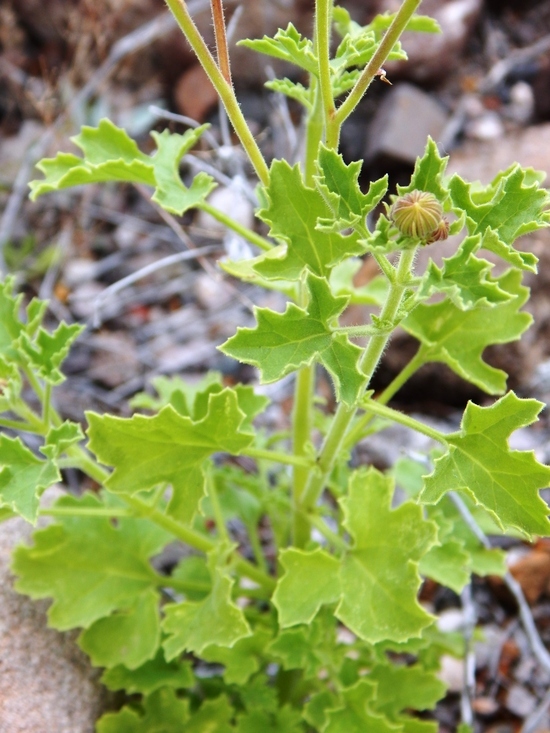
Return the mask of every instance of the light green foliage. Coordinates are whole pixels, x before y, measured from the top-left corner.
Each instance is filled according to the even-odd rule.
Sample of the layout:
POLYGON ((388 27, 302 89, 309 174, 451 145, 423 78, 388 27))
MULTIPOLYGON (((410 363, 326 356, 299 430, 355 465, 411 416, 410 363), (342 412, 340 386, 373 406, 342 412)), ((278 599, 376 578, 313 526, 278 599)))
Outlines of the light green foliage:
POLYGON ((226 568, 227 558, 232 548, 220 547, 209 554, 208 565, 212 583, 210 592, 200 601, 187 601, 177 604, 172 604, 166 607, 163 629, 169 636, 163 645, 168 662, 185 650, 199 653, 212 644, 231 648, 238 640, 251 634, 250 628, 242 612, 231 600, 231 592, 234 582, 226 568))
POLYGON ((365 381, 358 364, 361 353, 360 348, 352 344, 344 334, 332 332, 331 325, 349 302, 346 296, 333 296, 325 279, 308 274, 307 285, 310 296, 308 306, 306 310, 289 303, 284 314, 278 314, 268 309, 257 309, 255 313, 258 323, 255 329, 238 329, 237 334, 227 341, 221 348, 224 353, 237 359, 257 366, 261 372, 263 381, 269 383, 277 380, 300 367, 311 363, 316 358, 333 377, 338 398, 349 405, 357 400, 365 381))
POLYGON ((56 158, 43 160, 38 166, 45 176, 45 180, 31 182, 31 198, 35 199, 39 196, 52 191, 85 184, 113 181, 139 183, 155 187, 154 200, 169 212, 181 215, 187 210, 196 206, 208 196, 215 186, 211 177, 203 172, 196 176, 191 187, 187 188, 180 179, 178 168, 182 156, 192 148, 208 125, 187 131, 184 135, 170 134, 167 130, 160 134, 152 133, 158 148, 156 154, 151 157, 141 152, 135 143, 124 130, 117 128, 109 119, 103 119, 96 128, 84 127, 79 135, 71 139, 81 149, 83 157, 65 153, 58 154, 56 158))
POLYGON ((449 450, 435 461, 435 471, 425 480, 425 487, 420 498, 427 503, 435 503, 449 490, 465 490, 474 501, 489 511, 497 524, 506 531, 517 530, 530 537, 534 534, 549 534, 548 505, 543 501, 538 492, 550 484, 550 467, 541 465, 536 459, 533 452, 510 450, 508 440, 513 431, 534 422, 544 404, 534 400, 519 399, 514 393, 510 393, 490 407, 483 408, 470 403, 465 412, 460 432, 447 437, 449 450))
POLYGON ((510 270, 497 279, 498 288, 510 296, 509 300, 491 307, 477 307, 467 310, 457 307, 451 299, 434 304, 419 304, 401 325, 421 342, 417 359, 422 363, 436 361, 443 362, 461 377, 491 394, 503 394, 506 386, 506 373, 486 363, 482 356, 486 347, 493 344, 508 343, 519 339, 533 321, 530 315, 519 310, 528 298, 528 289, 521 285, 521 274, 516 270, 510 270))
MULTIPOLYGON (((514 165, 485 186, 445 176, 447 162, 430 138, 407 184, 388 194, 388 177, 364 184, 361 161, 345 162, 337 148, 343 122, 377 70, 367 67, 387 31, 386 59, 406 58, 398 37, 405 29, 436 33, 437 23, 414 13, 416 0, 403 0, 400 11, 360 26, 345 9, 317 1, 314 39, 306 38, 294 27, 241 44, 298 67, 300 78, 272 80, 267 86, 300 102, 306 113, 303 163, 273 160, 268 168, 228 86, 211 76, 260 181, 258 215, 274 245, 247 232, 263 251, 249 260, 222 263, 223 270, 248 285, 278 291, 287 301, 279 311, 257 307, 253 327, 241 328, 220 348, 226 355, 257 367, 261 381, 269 384, 296 372, 294 403, 274 411, 256 384, 228 386, 221 374, 211 373, 192 386, 182 376, 154 378, 153 389, 133 397, 131 417, 86 413, 87 429, 58 415, 51 390, 63 380, 62 363, 82 327, 63 323, 50 327, 46 303, 17 295, 13 277, 0 284, 0 427, 22 435, 0 434, 0 522, 18 514, 33 523, 44 513, 47 521, 12 557, 18 590, 34 598, 50 598, 49 622, 55 629, 79 629, 78 641, 109 689, 132 696, 120 710, 106 713, 97 724, 97 733, 434 733, 438 723, 416 712, 431 711, 445 692, 438 675, 442 654, 464 655, 463 636, 439 631, 434 618, 418 600, 424 577, 460 593, 474 574, 505 574, 505 552, 486 547, 474 529, 525 537, 550 534, 549 511, 539 492, 550 484, 550 468, 538 463, 533 453, 509 448, 513 432, 536 421, 542 403, 506 392, 506 374, 483 359, 486 347, 518 340, 531 323, 523 274, 536 272, 537 257, 516 248, 517 237, 549 225, 549 198, 539 173, 514 165), (413 372, 427 362, 440 362, 490 395, 505 395, 489 406, 467 405, 460 429, 448 435, 388 407, 387 402, 413 372), (396 422, 430 435, 440 444, 431 456, 402 459, 384 472, 350 465, 356 443, 396 422), (427 243, 398 231, 390 208, 398 198, 413 191, 448 221, 457 249, 441 262, 434 241, 425 252, 433 256, 422 271, 415 253, 427 243), (386 392, 377 396, 369 382, 395 329, 400 325, 419 342, 417 354, 386 392), (64 468, 78 469, 94 481, 94 493, 60 498, 50 507, 41 494, 62 478, 64 468), (331 377, 336 404, 315 391, 322 369, 331 377), (373 256, 380 272, 367 283, 360 281, 364 258, 373 256)), ((38 165, 45 177, 31 184, 31 197, 89 183, 129 183, 152 187, 154 201, 173 215, 202 207, 215 182, 203 172, 185 186, 179 172, 181 158, 199 141, 206 125, 181 134, 151 133, 157 149, 149 156, 121 129, 105 119, 72 139, 82 154, 63 153, 38 165)), ((195 52, 208 70, 211 59, 195 43, 195 52)))
POLYGON ((185 520, 191 521, 198 508, 198 503, 204 494, 202 466, 206 458, 216 452, 223 451, 237 454, 252 443, 254 435, 240 430, 247 418, 239 405, 239 393, 228 389, 209 396, 207 412, 201 419, 195 422, 190 418, 179 413, 169 404, 152 417, 135 415, 128 420, 107 415, 101 416, 92 413, 88 415, 89 426, 90 448, 104 464, 114 465, 114 470, 105 485, 113 492, 133 494, 166 482, 172 484, 173 494, 169 512, 185 520))
POLYGON ((58 481, 61 477, 56 465, 48 460, 40 460, 29 449, 24 446, 19 438, 12 439, 4 435, 0 435, 0 505, 9 507, 29 521, 34 523, 37 517, 40 494, 50 486, 58 481))

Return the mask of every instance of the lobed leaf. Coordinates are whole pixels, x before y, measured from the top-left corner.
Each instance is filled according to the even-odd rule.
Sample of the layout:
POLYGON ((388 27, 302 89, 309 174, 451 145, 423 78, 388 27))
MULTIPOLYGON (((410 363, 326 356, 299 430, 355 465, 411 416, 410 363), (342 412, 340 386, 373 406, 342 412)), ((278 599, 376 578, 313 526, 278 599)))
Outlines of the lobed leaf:
POLYGON ((550 484, 550 468, 541 464, 536 460, 533 451, 517 451, 509 449, 508 440, 513 431, 534 422, 543 405, 539 401, 519 399, 514 393, 508 393, 493 405, 485 408, 469 403, 463 418, 460 432, 447 437, 448 449, 444 455, 436 460, 434 470, 425 480, 425 485, 419 499, 427 503, 436 503, 450 490, 464 491, 475 503, 483 506, 491 515, 500 528, 506 531, 518 530, 529 538, 534 534, 547 535, 550 531, 547 505, 540 496, 539 491, 550 484))
POLYGON ((111 691, 125 690, 128 695, 139 693, 148 695, 164 687, 179 689, 191 688, 196 683, 190 661, 179 661, 166 662, 162 650, 159 650, 154 658, 135 669, 129 669, 122 665, 118 665, 104 671, 100 681, 111 691))
MULTIPOLYGON (((108 517, 67 515, 60 518, 59 522, 33 534, 34 546, 19 546, 13 554, 13 570, 19 578, 16 584, 17 590, 34 598, 54 598, 48 614, 50 624, 55 628, 63 630, 80 626, 85 628, 114 611, 131 607, 140 595, 156 587, 156 577, 147 559, 156 553, 170 540, 170 535, 144 519, 121 519, 115 528, 108 517)), ((67 509, 97 509, 104 506, 96 496, 87 493, 80 499, 68 496, 62 497, 55 506, 67 509)))
POLYGON ((346 307, 348 300, 345 296, 333 296, 325 279, 309 274, 306 281, 310 296, 307 309, 300 308, 290 303, 282 315, 268 309, 255 308, 256 328, 238 328, 237 333, 219 348, 222 352, 238 360, 258 367, 263 383, 274 382, 300 367, 318 360, 331 375, 334 381, 337 398, 348 404, 353 404, 361 394, 365 379, 358 365, 362 350, 350 342, 347 335, 332 332, 331 323, 346 307))
POLYGON ((23 444, 19 438, 11 438, 6 435, 0 435, 0 506, 9 508, 30 522, 35 523, 38 517, 39 497, 46 489, 62 479, 57 466, 50 460, 41 460, 23 444))
POLYGON ((344 524, 354 541, 353 549, 344 556, 340 573, 342 596, 335 613, 340 620, 363 640, 373 643, 384 640, 403 641, 420 635, 423 629, 432 623, 433 618, 418 604, 417 594, 421 581, 418 571, 418 562, 436 541, 436 526, 423 518, 421 508, 409 501, 394 510, 390 509, 394 488, 392 479, 372 469, 355 473, 350 483, 348 496, 339 500, 345 515, 344 524))
POLYGON ((304 184, 299 166, 290 167, 285 160, 275 160, 270 168, 270 184, 265 190, 268 203, 258 214, 270 227, 271 236, 286 242, 253 260, 253 269, 265 279, 286 280, 298 280, 306 267, 317 276, 325 277, 335 265, 351 256, 363 253, 364 249, 359 245, 356 236, 318 230, 318 220, 333 219, 333 213, 320 191, 304 184))
POLYGON ((184 185, 179 175, 179 164, 184 154, 194 146, 208 125, 189 130, 183 135, 167 132, 151 133, 157 144, 157 151, 152 157, 142 153, 125 131, 117 127, 109 119, 102 119, 97 128, 83 127, 80 134, 70 139, 83 151, 83 158, 70 154, 60 153, 56 158, 43 160, 36 166, 45 174, 45 179, 30 183, 32 201, 46 193, 84 184, 117 181, 155 186, 154 200, 171 213, 181 215, 187 210, 196 206, 205 199, 215 186, 212 178, 204 173, 197 174, 190 188, 184 185))
POLYGON ((496 279, 491 278, 490 271, 493 267, 492 263, 474 256, 477 251, 483 246, 481 235, 476 235, 465 238, 456 253, 451 258, 443 258, 443 267, 439 268, 434 262, 430 260, 417 292, 419 298, 427 298, 438 292, 445 293, 456 307, 462 310, 469 310, 476 307, 483 308, 506 302, 512 299, 512 295, 502 288, 496 279))
POLYGON ((448 300, 432 305, 423 304, 417 305, 410 315, 400 325, 422 343, 417 358, 424 363, 436 361, 445 363, 458 375, 491 394, 502 394, 506 386, 506 373, 487 364, 481 356, 487 346, 499 343, 507 343, 517 340, 533 321, 529 314, 518 312, 528 298, 528 289, 521 285, 521 271, 510 270, 495 281, 500 289, 509 294, 511 300, 491 307, 477 307, 464 311, 448 300))
POLYGON ((231 647, 242 638, 250 636, 251 631, 242 611, 231 599, 231 591, 235 581, 229 576, 226 565, 227 555, 232 548, 219 547, 208 554, 212 588, 209 594, 201 601, 194 602, 188 601, 165 606, 165 618, 162 625, 168 636, 163 644, 167 661, 173 659, 186 650, 200 655, 209 645, 217 645, 225 647, 231 647))
POLYGON ((302 36, 292 23, 289 23, 286 29, 279 29, 273 38, 265 36, 261 39, 248 39, 239 41, 238 45, 246 47, 257 52, 283 60, 298 66, 312 74, 316 75, 318 71, 317 60, 314 52, 313 43, 308 39, 302 36))
POLYGON ((207 411, 203 418, 195 422, 190 418, 181 415, 169 404, 153 417, 135 415, 130 419, 87 413, 89 424, 88 434, 90 438, 89 446, 101 462, 114 467, 114 471, 106 481, 106 486, 112 492, 133 494, 166 482, 172 485, 173 493, 168 512, 185 521, 191 521, 204 494, 202 466, 205 459, 217 451, 237 454, 252 443, 254 435, 243 430, 247 417, 240 408, 237 393, 229 388, 209 396, 207 411))

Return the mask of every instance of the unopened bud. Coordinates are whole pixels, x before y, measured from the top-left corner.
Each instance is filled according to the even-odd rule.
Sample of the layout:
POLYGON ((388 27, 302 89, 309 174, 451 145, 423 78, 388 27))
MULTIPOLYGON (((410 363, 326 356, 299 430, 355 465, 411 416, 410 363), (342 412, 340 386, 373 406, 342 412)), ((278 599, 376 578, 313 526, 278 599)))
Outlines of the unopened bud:
MULTIPOLYGON (((417 239, 435 241, 431 239, 434 234, 443 225, 443 209, 436 197, 432 193, 414 190, 396 199, 390 210, 390 218, 402 234, 417 239)), ((442 239, 447 237, 438 236, 442 239)))

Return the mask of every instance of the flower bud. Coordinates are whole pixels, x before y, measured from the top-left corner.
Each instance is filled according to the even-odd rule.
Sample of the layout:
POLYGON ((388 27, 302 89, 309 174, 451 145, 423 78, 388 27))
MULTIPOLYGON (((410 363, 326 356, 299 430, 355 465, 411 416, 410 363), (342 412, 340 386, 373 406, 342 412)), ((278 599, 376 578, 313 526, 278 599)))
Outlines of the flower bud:
POLYGON ((440 222, 437 228, 431 233, 429 237, 426 241, 426 244, 431 244, 437 241, 443 241, 447 239, 449 235, 450 226, 448 221, 444 217, 440 222))
POLYGON ((429 240, 436 231, 441 227, 443 221, 443 208, 437 199, 432 193, 414 190, 396 199, 391 207, 390 212, 390 218, 402 234, 416 239, 429 240))

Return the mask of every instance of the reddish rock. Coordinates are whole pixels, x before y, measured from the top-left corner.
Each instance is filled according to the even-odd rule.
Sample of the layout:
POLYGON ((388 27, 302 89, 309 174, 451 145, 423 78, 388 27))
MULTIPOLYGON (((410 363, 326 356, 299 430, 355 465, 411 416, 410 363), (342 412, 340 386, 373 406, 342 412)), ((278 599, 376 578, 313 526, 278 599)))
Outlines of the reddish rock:
POLYGON ((174 101, 178 112, 200 122, 204 121, 209 112, 216 106, 218 98, 216 91, 211 83, 202 67, 198 63, 183 73, 176 84, 174 91, 174 101))

